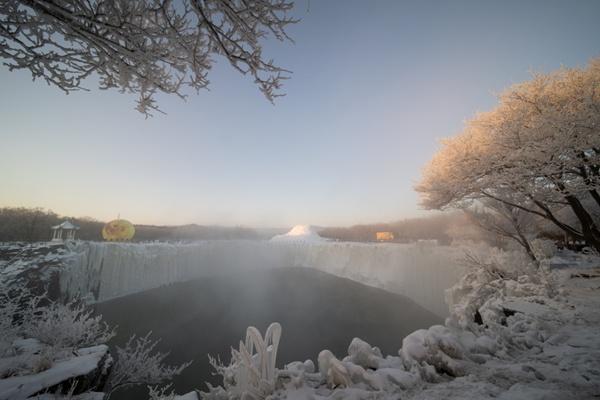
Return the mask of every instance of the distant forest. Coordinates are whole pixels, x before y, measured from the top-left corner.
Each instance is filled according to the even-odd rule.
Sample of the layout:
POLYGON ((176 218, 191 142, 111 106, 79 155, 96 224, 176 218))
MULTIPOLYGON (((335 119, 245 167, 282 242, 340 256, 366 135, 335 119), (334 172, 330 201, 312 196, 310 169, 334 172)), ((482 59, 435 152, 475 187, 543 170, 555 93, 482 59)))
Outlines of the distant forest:
POLYGON ((455 213, 442 214, 429 217, 407 219, 389 223, 367 224, 348 227, 331 227, 322 229, 319 234, 324 237, 338 240, 363 242, 376 241, 376 232, 393 232, 394 242, 412 242, 420 240, 435 240, 442 244, 449 244, 455 240, 493 240, 472 223, 469 217, 460 211, 455 213))
MULTIPOLYGON (((0 209, 0 242, 17 241, 32 242, 50 240, 51 227, 67 220, 80 227, 77 235, 77 239, 99 241, 103 240, 101 232, 105 222, 86 217, 76 217, 62 216, 52 211, 39 208, 18 208, 6 207, 0 209)), ((192 224, 190 225, 172 226, 134 225, 136 230, 134 241, 152 241, 157 240, 188 241, 208 239, 257 239, 261 238, 258 232, 252 229, 240 227, 203 226, 192 224)))
MULTIPOLYGON (((393 232, 395 242, 412 242, 420 240, 436 240, 441 244, 449 244, 457 240, 485 241, 499 247, 503 247, 503 239, 480 229, 467 214, 459 212, 441 214, 428 217, 407 219, 395 222, 359 225, 348 227, 323 227, 318 231, 320 235, 326 238, 343 241, 369 242, 376 241, 376 232, 393 232)), ((40 208, 7 208, 0 208, 0 242, 19 241, 27 242, 46 241, 50 239, 51 227, 68 219, 80 228, 77 234, 77 239, 99 241, 103 240, 101 233, 105 222, 86 217, 78 217, 62 216, 54 212, 40 208)), ((286 229, 278 230, 254 229, 243 227, 206 226, 192 224, 177 226, 134 225, 136 232, 133 241, 181 241, 235 239, 266 239, 277 233, 283 233, 286 229)))

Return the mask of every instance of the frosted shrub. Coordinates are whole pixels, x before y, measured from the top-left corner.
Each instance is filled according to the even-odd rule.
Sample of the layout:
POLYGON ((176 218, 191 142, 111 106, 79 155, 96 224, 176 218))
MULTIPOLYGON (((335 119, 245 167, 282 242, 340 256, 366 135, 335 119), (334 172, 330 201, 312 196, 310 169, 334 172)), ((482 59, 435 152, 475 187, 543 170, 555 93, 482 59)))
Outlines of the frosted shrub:
POLYGON ((7 357, 11 360, 0 364, 0 377, 16 376, 42 372, 50 368, 56 360, 71 356, 74 349, 105 343, 115 334, 103 321, 100 316, 93 317, 91 311, 86 309, 84 305, 74 301, 64 304, 50 301, 45 295, 35 296, 20 282, 15 282, 10 285, 0 285, 0 358, 7 357))
POLYGON ((29 291, 24 288, 16 290, 10 290, 8 286, 0 284, 0 357, 5 356, 10 350, 12 342, 19 337, 21 330, 21 322, 23 319, 23 314, 27 308, 26 305, 30 301, 32 296, 29 291))
POLYGON ((517 279, 520 275, 533 274, 537 271, 537 266, 527 255, 524 251, 516 250, 506 251, 496 248, 487 248, 482 251, 472 251, 466 250, 463 260, 463 264, 471 270, 482 269, 494 277, 506 279, 517 279))
POLYGON ((33 296, 27 287, 16 285, 0 286, 0 343, 9 344, 19 338, 34 338, 44 344, 56 349, 70 349, 105 343, 114 336, 114 331, 103 322, 101 316, 92 316, 92 311, 80 302, 73 300, 65 304, 51 301, 44 295, 40 296, 33 296))
POLYGON ((446 291, 446 301, 450 309, 449 324, 477 331, 482 321, 479 309, 489 300, 502 296, 522 296, 542 294, 538 292, 543 290, 545 294, 551 296, 553 292, 553 288, 547 277, 546 272, 530 260, 524 252, 510 251, 504 251, 497 249, 492 249, 484 254, 466 253, 464 262, 468 269, 467 273, 462 277, 458 284, 446 291))
POLYGON ((165 387, 156 387, 148 386, 148 390, 149 400, 174 400, 178 397, 170 390, 170 384, 165 387))
POLYGON ((277 371, 275 367, 277 351, 281 335, 281 325, 275 322, 268 326, 264 339, 256 327, 251 327, 247 329, 245 342, 240 342, 239 350, 232 349, 232 357, 229 365, 225 366, 218 360, 210 357, 210 362, 218 374, 222 375, 224 389, 209 387, 210 393, 204 394, 212 398, 250 399, 255 400, 264 399, 275 391, 277 376, 277 371))
POLYGON ((50 346, 63 349, 85 347, 105 343, 115 335, 114 330, 104 323, 101 316, 92 316, 92 311, 75 299, 65 304, 57 302, 51 302, 46 306, 38 308, 31 319, 24 324, 24 336, 35 338, 50 346))
MULTIPOLYGON (((116 348, 116 361, 113 367, 107 384, 108 388, 106 400, 117 390, 125 387, 141 385, 155 385, 169 381, 179 374, 192 363, 190 362, 185 363, 178 366, 166 366, 163 363, 169 353, 155 352, 158 341, 150 341, 151 332, 146 335, 141 337, 132 336, 123 348, 119 347, 116 348)), ((156 396, 165 394, 159 393, 157 389, 152 392, 156 396)))

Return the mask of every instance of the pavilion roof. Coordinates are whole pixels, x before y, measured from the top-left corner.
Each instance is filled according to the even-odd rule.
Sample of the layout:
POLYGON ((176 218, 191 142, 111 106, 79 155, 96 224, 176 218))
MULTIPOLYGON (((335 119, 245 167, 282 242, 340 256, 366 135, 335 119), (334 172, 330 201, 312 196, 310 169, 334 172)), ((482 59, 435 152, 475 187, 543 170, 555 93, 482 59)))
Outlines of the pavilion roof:
POLYGON ((52 227, 51 229, 55 230, 58 229, 73 230, 73 229, 77 230, 80 228, 69 221, 67 220, 60 224, 52 227))

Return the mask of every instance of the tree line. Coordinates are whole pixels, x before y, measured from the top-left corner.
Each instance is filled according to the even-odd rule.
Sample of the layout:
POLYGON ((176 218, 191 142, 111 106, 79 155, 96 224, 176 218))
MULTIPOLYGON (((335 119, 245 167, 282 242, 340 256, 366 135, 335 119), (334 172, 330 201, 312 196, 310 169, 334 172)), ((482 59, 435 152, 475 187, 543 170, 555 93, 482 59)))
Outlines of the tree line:
POLYGON ((376 232, 391 232, 394 236, 394 241, 402 242, 417 241, 415 240, 426 239, 437 240, 443 243, 449 243, 451 239, 448 233, 450 226, 455 223, 459 223, 460 215, 455 214, 453 215, 442 215, 434 217, 408 219, 400 221, 389 223, 361 224, 348 227, 331 227, 325 228, 319 231, 319 235, 323 237, 344 241, 352 241, 363 242, 376 241, 376 232))
MULTIPOLYGON (((0 242, 20 241, 27 242, 46 241, 50 239, 51 227, 59 224, 65 220, 69 220, 80 228, 77 233, 77 239, 97 241, 103 240, 101 232, 105 222, 88 217, 72 217, 62 216, 52 211, 39 208, 11 207, 0 208, 0 242)), ((134 241, 146 241, 161 240, 186 241, 216 239, 257 239, 261 236, 253 229, 242 227, 205 226, 190 224, 191 225, 174 226, 134 225, 136 230, 134 241)))

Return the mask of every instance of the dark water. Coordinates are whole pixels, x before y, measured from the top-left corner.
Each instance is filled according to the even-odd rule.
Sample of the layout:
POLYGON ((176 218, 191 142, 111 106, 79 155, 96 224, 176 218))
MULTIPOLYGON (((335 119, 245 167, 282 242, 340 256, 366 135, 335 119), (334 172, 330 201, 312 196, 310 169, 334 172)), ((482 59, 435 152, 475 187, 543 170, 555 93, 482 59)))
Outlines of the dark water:
MULTIPOLYGON (((182 394, 195 389, 205 389, 204 381, 220 384, 220 377, 212 376, 206 354, 219 355, 226 364, 230 357, 230 346, 237 346, 245 336, 246 327, 255 325, 262 333, 271 322, 278 321, 283 327, 277 362, 279 368, 290 361, 311 359, 315 361, 320 350, 328 349, 341 359, 347 354, 347 348, 352 338, 358 337, 380 348, 386 354, 396 355, 403 338, 414 330, 442 322, 440 318, 404 297, 311 269, 299 268, 284 268, 273 270, 240 272, 234 275, 214 277, 167 286, 101 303, 96 307, 109 324, 118 326, 118 335, 110 345, 123 345, 131 334, 143 335, 152 330, 154 339, 161 339, 159 350, 170 351, 169 362, 176 363, 195 360, 174 383, 175 392, 182 394)), ((143 393, 136 391, 119 395, 115 394, 112 399, 147 399, 143 393)))

